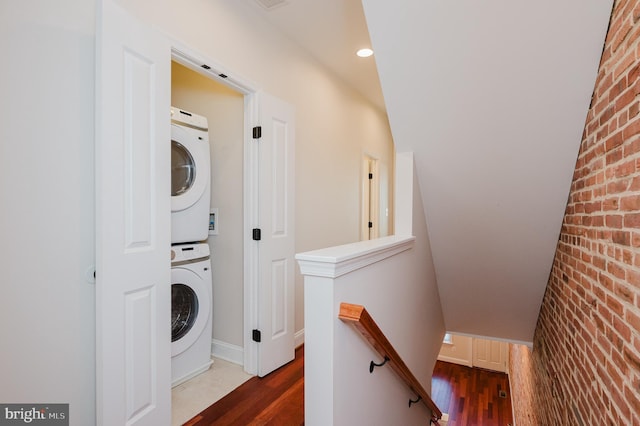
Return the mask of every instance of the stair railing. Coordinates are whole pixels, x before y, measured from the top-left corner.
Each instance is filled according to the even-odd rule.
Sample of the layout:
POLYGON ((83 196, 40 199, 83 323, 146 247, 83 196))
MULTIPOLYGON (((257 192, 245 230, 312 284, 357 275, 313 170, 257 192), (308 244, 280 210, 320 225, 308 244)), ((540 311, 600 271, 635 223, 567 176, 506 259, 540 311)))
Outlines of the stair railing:
POLYGON ((417 400, 409 400, 409 406, 420 401, 431 411, 432 415, 431 421, 435 423, 442 417, 442 413, 435 404, 427 392, 413 374, 381 330, 363 306, 346 303, 341 303, 340 307, 339 318, 344 322, 352 325, 384 359, 384 362, 377 364, 371 361, 370 368, 371 373, 375 367, 384 365, 388 363, 397 374, 417 396, 417 400))

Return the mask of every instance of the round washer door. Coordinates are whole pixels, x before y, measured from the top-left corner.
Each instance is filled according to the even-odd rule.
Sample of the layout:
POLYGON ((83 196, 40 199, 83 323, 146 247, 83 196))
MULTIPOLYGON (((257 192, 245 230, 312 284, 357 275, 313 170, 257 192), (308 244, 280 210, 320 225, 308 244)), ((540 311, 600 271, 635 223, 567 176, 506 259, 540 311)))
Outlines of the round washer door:
POLYGON ((209 170, 209 155, 206 142, 199 141, 196 136, 181 126, 171 124, 171 201, 172 211, 180 211, 189 208, 199 200, 203 195, 210 177, 209 170))
POLYGON ((196 342, 201 335, 211 314, 211 305, 210 294, 202 280, 196 273, 190 270, 174 266, 171 271, 172 281, 171 292, 172 296, 171 317, 171 330, 172 334, 171 357, 175 356, 183 352, 196 342))

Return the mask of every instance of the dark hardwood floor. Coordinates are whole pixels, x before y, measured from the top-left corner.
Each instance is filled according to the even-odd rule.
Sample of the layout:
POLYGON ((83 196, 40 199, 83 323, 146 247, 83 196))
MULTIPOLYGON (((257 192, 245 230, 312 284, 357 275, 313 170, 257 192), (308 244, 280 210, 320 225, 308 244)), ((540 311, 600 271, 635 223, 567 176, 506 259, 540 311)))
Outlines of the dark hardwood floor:
POLYGON ((512 414, 510 390, 508 378, 506 374, 439 361, 437 361, 432 378, 432 398, 441 411, 449 414, 448 426, 470 426, 474 425, 491 426, 507 426, 512 424, 512 414), (500 391, 505 392, 502 397, 500 391))
POLYGON ((250 425, 278 425, 295 426, 304 424, 304 346, 300 346, 296 351, 294 360, 263 378, 253 377, 235 390, 187 422, 184 426, 227 425, 239 426, 250 425))
MULTIPOLYGON (((296 350, 295 360, 263 378, 254 377, 223 398, 188 421, 184 426, 221 426, 270 425, 295 426, 304 424, 304 345, 296 350)), ((499 373, 437 361, 432 380, 432 398, 441 411, 449 414, 449 426, 506 426, 512 423, 510 393, 507 374, 499 373), (500 397, 500 391, 506 392, 506 397, 500 397)))

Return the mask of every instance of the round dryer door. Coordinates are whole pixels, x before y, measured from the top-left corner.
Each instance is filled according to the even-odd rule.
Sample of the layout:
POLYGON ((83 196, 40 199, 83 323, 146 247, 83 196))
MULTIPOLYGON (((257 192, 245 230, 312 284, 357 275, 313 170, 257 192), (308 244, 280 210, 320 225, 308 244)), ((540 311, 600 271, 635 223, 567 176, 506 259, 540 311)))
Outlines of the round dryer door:
POLYGON ((192 188, 195 181, 196 171, 195 161, 189 151, 181 144, 173 140, 172 139, 171 152, 171 160, 172 186, 171 193, 172 197, 180 196, 188 191, 192 188))
POLYGON ((180 211, 189 208, 199 200, 203 195, 210 177, 209 157, 208 144, 198 139, 196 135, 188 131, 184 127, 172 124, 171 157, 171 199, 172 211, 180 211))
POLYGON ((171 351, 172 357, 183 352, 197 341, 204 330, 211 311, 210 292, 197 274, 190 270, 177 267, 171 269, 172 280, 171 293, 172 298, 171 315, 171 332, 172 336, 171 351))

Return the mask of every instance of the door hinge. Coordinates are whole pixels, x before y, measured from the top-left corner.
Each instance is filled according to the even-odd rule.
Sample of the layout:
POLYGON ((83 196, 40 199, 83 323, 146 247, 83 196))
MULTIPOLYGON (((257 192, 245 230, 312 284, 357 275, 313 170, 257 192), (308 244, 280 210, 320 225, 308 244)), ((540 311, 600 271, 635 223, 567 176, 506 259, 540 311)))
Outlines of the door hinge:
POLYGON ((261 331, 257 329, 253 329, 255 330, 252 330, 252 341, 260 343, 261 341, 261 331))
POLYGON ((255 126, 257 127, 253 127, 253 139, 260 139, 261 137, 261 126, 255 126))
POLYGON ((373 223, 372 222, 368 222, 368 228, 373 228, 373 223))
POLYGON ((256 241, 260 241, 261 239, 261 229, 259 228, 254 228, 252 231, 252 239, 256 241))
POLYGON ((373 179, 373 173, 369 173, 368 176, 368 177, 370 180, 373 179))

